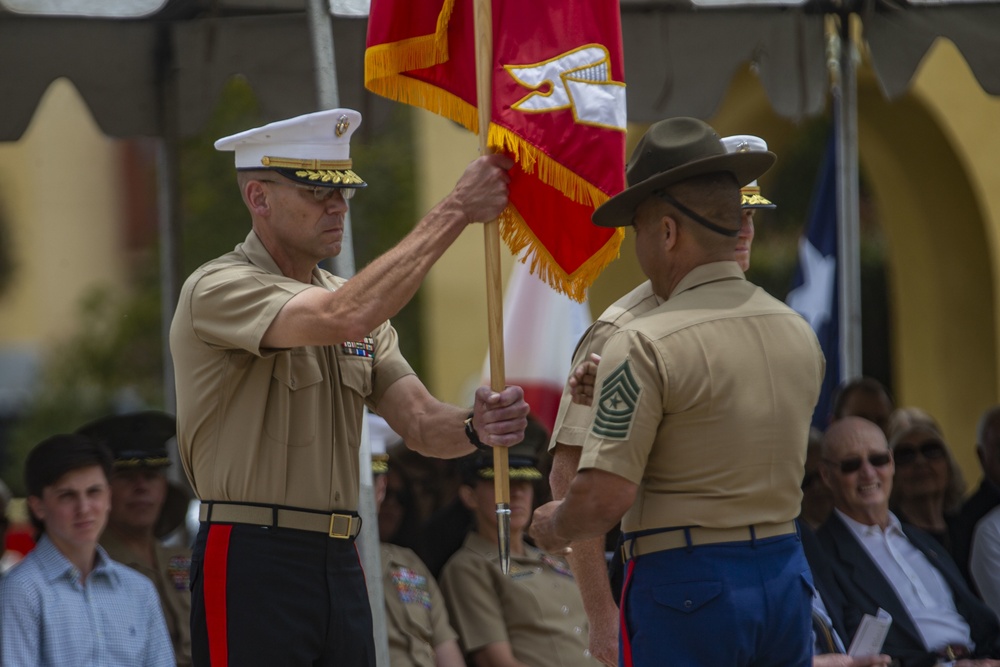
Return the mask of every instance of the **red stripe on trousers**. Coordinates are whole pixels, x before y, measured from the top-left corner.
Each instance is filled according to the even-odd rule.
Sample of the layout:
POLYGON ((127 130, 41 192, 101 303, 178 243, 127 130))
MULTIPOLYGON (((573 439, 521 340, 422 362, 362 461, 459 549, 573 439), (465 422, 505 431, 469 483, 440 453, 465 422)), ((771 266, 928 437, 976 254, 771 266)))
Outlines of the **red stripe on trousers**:
POLYGON ((623 584, 619 607, 620 607, 620 640, 622 649, 623 667, 633 667, 632 653, 629 634, 626 622, 626 617, 625 602, 631 577, 632 577, 635 560, 631 559, 628 563, 623 584))
POLYGON ((227 612, 226 600, 228 552, 232 525, 215 524, 210 526, 207 538, 204 559, 204 588, 203 592, 210 659, 211 667, 228 667, 227 612))

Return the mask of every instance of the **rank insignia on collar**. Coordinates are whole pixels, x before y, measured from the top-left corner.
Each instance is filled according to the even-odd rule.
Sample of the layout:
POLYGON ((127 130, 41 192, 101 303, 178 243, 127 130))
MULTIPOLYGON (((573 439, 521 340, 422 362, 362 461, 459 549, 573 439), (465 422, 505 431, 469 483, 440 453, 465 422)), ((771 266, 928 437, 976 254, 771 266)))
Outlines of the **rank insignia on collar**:
POLYGON ((369 358, 374 358, 374 339, 366 335, 362 341, 354 342, 350 341, 344 342, 340 345, 343 354, 350 356, 355 356, 369 358))

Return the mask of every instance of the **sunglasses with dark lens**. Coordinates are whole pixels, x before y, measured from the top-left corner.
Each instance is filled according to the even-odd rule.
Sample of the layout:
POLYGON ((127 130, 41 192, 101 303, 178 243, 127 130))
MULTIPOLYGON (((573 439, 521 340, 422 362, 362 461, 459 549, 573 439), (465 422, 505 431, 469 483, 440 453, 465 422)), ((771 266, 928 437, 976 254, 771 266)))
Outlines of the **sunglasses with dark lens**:
POLYGON ((906 466, 915 462, 918 454, 928 461, 940 460, 946 457, 945 445, 940 441, 936 440, 929 440, 917 445, 898 445, 894 448, 893 453, 894 458, 898 466, 906 466))
POLYGON ((312 186, 301 184, 261 179, 257 179, 262 182, 279 185, 294 187, 298 189, 310 192, 317 202, 325 202, 332 198, 339 192, 345 201, 351 199, 354 195, 357 189, 355 188, 332 187, 312 186))
MULTIPOLYGON (((861 467, 864 460, 860 457, 855 457, 839 461, 824 459, 825 462, 831 465, 839 467, 840 472, 845 475, 857 472, 861 467)), ((874 468, 880 468, 889 464, 893 458, 889 452, 868 455, 867 460, 874 468)))

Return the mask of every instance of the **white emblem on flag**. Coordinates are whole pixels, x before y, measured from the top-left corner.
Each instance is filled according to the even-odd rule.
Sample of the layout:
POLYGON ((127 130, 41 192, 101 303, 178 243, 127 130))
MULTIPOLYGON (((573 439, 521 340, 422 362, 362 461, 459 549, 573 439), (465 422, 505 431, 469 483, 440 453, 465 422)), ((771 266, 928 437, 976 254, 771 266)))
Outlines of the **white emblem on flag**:
POLYGON ((785 302, 804 317, 815 331, 819 331, 825 322, 829 320, 835 306, 833 300, 836 276, 836 256, 825 256, 811 244, 807 238, 801 238, 799 246, 799 260, 803 275, 803 284, 790 291, 785 302))
POLYGON ((577 123, 611 128, 626 131, 626 106, 625 83, 611 80, 610 59, 607 49, 603 45, 589 44, 572 50, 544 62, 525 65, 504 65, 506 69, 519 84, 534 91, 512 105, 513 109, 528 113, 536 113, 571 109, 577 123))

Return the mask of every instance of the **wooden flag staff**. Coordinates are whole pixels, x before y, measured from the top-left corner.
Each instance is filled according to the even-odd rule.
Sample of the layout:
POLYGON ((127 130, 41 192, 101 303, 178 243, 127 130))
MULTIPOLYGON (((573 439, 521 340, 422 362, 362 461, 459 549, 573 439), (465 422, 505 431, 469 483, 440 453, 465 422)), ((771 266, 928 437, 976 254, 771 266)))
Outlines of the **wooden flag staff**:
MULTIPOLYGON (((498 219, 484 223, 484 237, 487 297, 488 339, 489 343, 491 387, 494 392, 501 392, 505 387, 505 375, 502 300, 502 279, 500 267, 500 236, 498 219)), ((474 9, 477 105, 478 117, 479 150, 482 155, 489 153, 488 138, 492 104, 492 75, 493 53, 492 26, 492 0, 475 0, 474 9)), ((497 517, 498 545, 502 572, 508 575, 510 560, 510 496, 508 452, 506 447, 493 447, 494 486, 497 517)))

